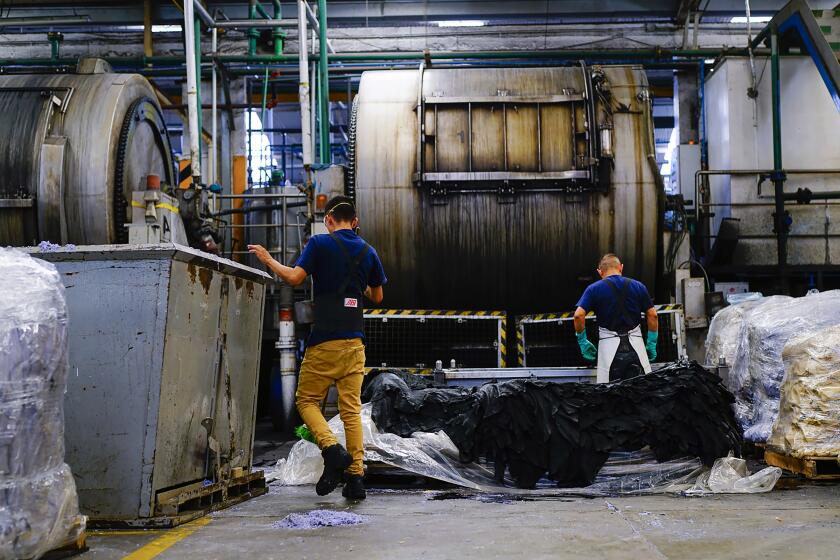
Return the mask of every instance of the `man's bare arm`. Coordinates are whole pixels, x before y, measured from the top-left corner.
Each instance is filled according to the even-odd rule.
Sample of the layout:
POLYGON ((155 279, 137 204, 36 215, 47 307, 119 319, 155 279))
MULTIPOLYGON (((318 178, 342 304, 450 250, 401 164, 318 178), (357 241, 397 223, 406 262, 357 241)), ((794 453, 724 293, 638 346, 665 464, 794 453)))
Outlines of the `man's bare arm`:
POLYGON ((305 280, 308 274, 302 267, 298 266, 293 268, 284 265, 275 260, 265 248, 260 245, 248 245, 249 252, 255 255, 262 263, 279 277, 282 281, 291 286, 298 286, 305 280))
POLYGON ((648 331, 654 331, 658 332, 658 315, 655 308, 651 307, 645 312, 647 323, 648 331))
POLYGON ((383 287, 381 286, 374 287, 368 286, 365 291, 364 295, 372 302, 377 305, 381 303, 384 297, 383 287))
POLYGON ((586 310, 581 307, 577 307, 576 312, 575 310, 573 321, 575 332, 578 333, 585 331, 585 324, 586 310))

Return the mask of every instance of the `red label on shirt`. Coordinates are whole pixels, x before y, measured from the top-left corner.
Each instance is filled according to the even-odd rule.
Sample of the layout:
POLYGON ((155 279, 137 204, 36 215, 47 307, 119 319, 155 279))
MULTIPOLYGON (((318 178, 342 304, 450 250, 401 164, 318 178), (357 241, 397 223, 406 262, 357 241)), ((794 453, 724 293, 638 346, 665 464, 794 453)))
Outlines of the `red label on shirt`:
POLYGON ((344 301, 344 306, 346 307, 357 308, 358 306, 358 300, 355 298, 345 298, 344 301))

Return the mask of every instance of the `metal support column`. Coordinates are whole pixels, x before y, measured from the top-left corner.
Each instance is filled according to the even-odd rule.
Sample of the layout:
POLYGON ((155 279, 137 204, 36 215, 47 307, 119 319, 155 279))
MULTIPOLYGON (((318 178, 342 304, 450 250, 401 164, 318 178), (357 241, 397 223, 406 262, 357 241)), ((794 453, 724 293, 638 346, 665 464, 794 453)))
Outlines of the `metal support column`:
MULTIPOLYGON (((259 36, 259 32, 258 29, 251 27, 248 31, 248 56, 255 56, 257 49, 257 40, 259 36)), ((257 18, 257 0, 249 0, 249 19, 253 20, 257 18)))
POLYGON ((772 114, 773 154, 774 161, 772 179, 775 189, 775 209, 774 222, 777 239, 777 250, 780 282, 783 293, 787 292, 788 285, 786 272, 787 264, 787 222, 785 218, 784 188, 785 176, 783 169, 781 123, 780 70, 778 29, 774 27, 771 30, 771 80, 772 114))
POLYGON ((198 144, 198 158, 200 164, 202 157, 202 139, 201 132, 203 129, 203 102, 201 90, 201 20, 194 16, 195 55, 196 77, 196 93, 198 104, 197 116, 199 133, 198 144))
POLYGON ((194 22, 193 0, 186 0, 184 6, 185 61, 186 65, 188 112, 188 121, 190 145, 191 167, 194 184, 200 184, 201 177, 200 154, 201 129, 199 119, 201 103, 198 99, 197 80, 201 70, 196 67, 197 56, 195 52, 196 40, 194 36, 196 28, 194 22))
POLYGON ((329 109, 329 86, 327 32, 327 21, 326 0, 318 0, 319 40, 319 72, 318 95, 319 101, 318 108, 319 114, 320 164, 331 164, 331 151, 329 109))
MULTIPOLYGON (((285 34, 280 26, 273 29, 274 53, 277 57, 283 53, 284 40, 285 34)), ((282 8, 280 0, 273 0, 274 14, 274 19, 278 20, 282 20, 282 8)))
POLYGON ((144 0, 143 10, 144 18, 144 56, 149 57, 153 56, 152 27, 152 0, 144 0))

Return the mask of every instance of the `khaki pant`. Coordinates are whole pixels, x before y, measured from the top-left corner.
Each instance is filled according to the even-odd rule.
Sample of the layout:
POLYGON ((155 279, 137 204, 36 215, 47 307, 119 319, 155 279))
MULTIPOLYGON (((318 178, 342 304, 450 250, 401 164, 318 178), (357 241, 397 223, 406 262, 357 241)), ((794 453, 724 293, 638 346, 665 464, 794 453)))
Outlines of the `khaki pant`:
POLYGON ((321 411, 320 403, 326 396, 330 386, 335 383, 339 394, 338 402, 339 414, 345 428, 347 450, 353 456, 353 462, 346 472, 353 475, 363 475, 363 434, 360 415, 361 405, 361 389, 364 376, 365 352, 361 338, 332 340, 307 348, 300 372, 296 396, 297 408, 303 420, 313 434, 320 449, 339 443, 330 429, 321 411))

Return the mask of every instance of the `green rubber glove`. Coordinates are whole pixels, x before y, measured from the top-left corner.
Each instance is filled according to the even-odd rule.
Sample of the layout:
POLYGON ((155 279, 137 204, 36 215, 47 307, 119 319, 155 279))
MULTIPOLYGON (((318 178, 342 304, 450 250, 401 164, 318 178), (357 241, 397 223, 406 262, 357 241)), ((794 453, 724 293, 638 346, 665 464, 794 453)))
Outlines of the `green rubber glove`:
POLYGON ((648 358, 650 362, 656 361, 657 355, 657 351, 658 331, 648 331, 647 335, 646 348, 648 358))
POLYGON ((317 443, 314 436, 305 424, 299 426, 295 429, 295 433, 299 438, 313 443, 317 443))
POLYGON ((577 340, 583 357, 586 360, 594 362, 597 356, 597 350, 594 344, 589 341, 586 335, 586 330, 576 333, 577 340))

